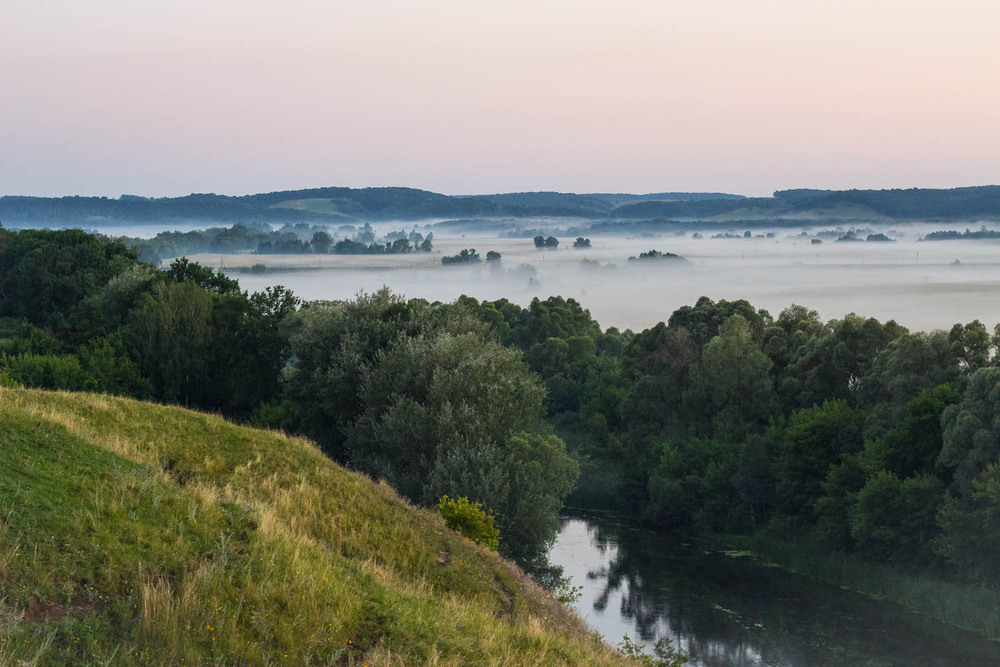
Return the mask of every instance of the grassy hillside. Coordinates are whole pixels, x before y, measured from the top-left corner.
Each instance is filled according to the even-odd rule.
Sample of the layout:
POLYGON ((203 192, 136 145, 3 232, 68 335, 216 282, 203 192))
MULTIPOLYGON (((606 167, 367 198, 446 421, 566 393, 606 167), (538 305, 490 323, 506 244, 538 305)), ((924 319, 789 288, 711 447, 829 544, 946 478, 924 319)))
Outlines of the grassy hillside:
POLYGON ((410 506, 387 487, 334 465, 307 441, 235 426, 211 415, 97 395, 0 389, 0 664, 326 665, 619 664, 624 659, 603 644, 580 621, 507 562, 449 531, 435 514, 410 506))

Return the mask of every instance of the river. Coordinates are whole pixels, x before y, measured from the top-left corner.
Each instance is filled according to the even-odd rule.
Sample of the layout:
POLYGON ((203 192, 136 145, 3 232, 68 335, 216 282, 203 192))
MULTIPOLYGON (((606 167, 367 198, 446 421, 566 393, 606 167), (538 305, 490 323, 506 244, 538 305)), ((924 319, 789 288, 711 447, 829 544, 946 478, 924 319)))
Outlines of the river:
POLYGON ((574 606, 580 615, 611 644, 620 642, 624 633, 648 646, 664 635, 692 656, 691 665, 709 667, 806 667, 961 666, 1000 665, 1000 644, 909 612, 898 606, 827 585, 775 568, 757 565, 751 559, 708 553, 672 538, 628 527, 609 518, 582 515, 565 518, 549 557, 583 592, 574 606))

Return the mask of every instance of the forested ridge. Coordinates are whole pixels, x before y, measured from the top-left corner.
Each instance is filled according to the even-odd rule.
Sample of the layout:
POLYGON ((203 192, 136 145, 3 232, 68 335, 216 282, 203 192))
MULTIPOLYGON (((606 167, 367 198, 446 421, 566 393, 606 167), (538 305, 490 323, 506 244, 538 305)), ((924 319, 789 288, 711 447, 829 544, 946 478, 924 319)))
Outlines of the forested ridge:
POLYGON ((687 193, 677 192, 638 194, 531 192, 465 196, 448 195, 407 187, 377 187, 363 188, 325 187, 235 196, 205 193, 156 198, 126 195, 117 198, 0 196, 0 218, 10 226, 146 224, 189 221, 204 224, 231 224, 247 221, 280 224, 405 220, 484 218, 576 217, 596 221, 612 219, 633 220, 791 219, 824 217, 831 219, 959 220, 1000 217, 1000 185, 943 189, 843 190, 779 190, 770 197, 750 197, 721 193, 687 193))
POLYGON ((581 304, 558 296, 521 306, 506 300, 430 303, 381 291, 346 302, 304 303, 280 286, 249 295, 223 274, 180 259, 162 272, 143 263, 124 244, 82 232, 0 232, 0 382, 36 387, 106 392, 218 411, 232 418, 307 435, 334 459, 388 482, 414 502, 432 506, 444 494, 480 501, 498 518, 500 550, 553 586, 559 578, 544 562, 564 497, 577 508, 610 509, 658 530, 700 534, 767 534, 789 540, 806 540, 910 573, 992 587, 1000 570, 1000 465, 1000 334, 975 321, 928 334, 853 314, 825 322, 806 306, 790 306, 775 316, 746 302, 701 299, 641 333, 602 328, 581 304))

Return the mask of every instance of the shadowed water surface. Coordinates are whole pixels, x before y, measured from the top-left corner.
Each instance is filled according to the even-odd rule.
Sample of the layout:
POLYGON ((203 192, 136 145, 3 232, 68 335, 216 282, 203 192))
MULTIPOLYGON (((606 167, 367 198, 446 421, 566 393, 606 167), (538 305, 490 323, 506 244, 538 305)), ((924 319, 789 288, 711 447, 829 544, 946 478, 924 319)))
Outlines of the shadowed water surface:
POLYGON ((1000 665, 1000 645, 909 612, 901 607, 820 583, 778 569, 756 565, 752 560, 705 552, 676 540, 628 527, 607 518, 577 516, 566 518, 549 557, 584 591, 575 606, 582 617, 613 644, 626 633, 648 645, 665 635, 691 654, 693 666, 843 667, 1000 665))

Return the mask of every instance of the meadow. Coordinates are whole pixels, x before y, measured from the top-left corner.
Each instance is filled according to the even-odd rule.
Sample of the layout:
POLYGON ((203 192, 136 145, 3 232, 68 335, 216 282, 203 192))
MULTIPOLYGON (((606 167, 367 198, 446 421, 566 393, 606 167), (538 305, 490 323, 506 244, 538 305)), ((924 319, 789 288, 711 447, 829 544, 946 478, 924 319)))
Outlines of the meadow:
MULTIPOLYGON (((558 251, 537 251, 530 238, 504 238, 491 234, 445 235, 435 231, 435 252, 428 255, 194 255, 192 259, 217 269, 263 264, 274 271, 264 274, 239 273, 241 285, 254 291, 275 283, 287 286, 305 299, 349 299, 359 292, 386 286, 403 295, 449 302, 464 294, 481 299, 507 298, 522 305, 554 295, 578 299, 603 325, 641 330, 667 318, 671 312, 704 296, 716 299, 745 299, 775 314, 792 303, 807 304, 827 320, 853 312, 885 320, 893 319, 913 330, 927 331, 978 318, 991 328, 1000 318, 990 314, 1000 312, 1000 242, 994 240, 925 242, 918 239, 944 224, 914 224, 881 229, 897 241, 893 243, 839 242, 827 236, 822 244, 814 244, 797 229, 774 229, 774 238, 693 238, 689 236, 593 236, 591 249, 572 249, 572 238, 563 236, 558 251), (441 266, 441 257, 458 253, 462 248, 475 248, 483 257, 489 249, 502 253, 500 265, 441 266), (688 260, 681 266, 637 266, 627 258, 652 249, 679 254, 688 260), (281 272, 292 268, 310 271, 281 272)), ((829 228, 817 225, 811 232, 829 228)))
POLYGON ((152 664, 321 665, 621 664, 623 657, 607 646, 562 604, 497 555, 451 532, 436 513, 412 507, 386 485, 337 466, 306 440, 237 426, 208 414, 99 395, 0 389, 0 578, 4 583, 0 609, 0 664, 83 665, 152 664))

